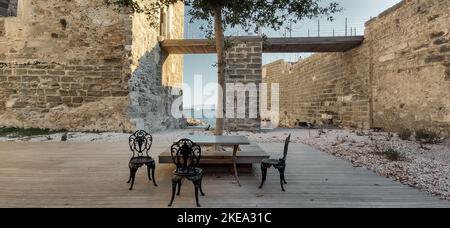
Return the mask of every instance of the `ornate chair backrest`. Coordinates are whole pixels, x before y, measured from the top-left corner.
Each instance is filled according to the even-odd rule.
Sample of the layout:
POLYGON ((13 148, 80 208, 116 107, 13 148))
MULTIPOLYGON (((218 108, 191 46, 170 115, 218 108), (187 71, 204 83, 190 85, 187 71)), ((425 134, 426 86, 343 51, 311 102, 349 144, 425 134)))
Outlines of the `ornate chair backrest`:
POLYGON ((285 162, 286 160, 287 155, 288 151, 289 144, 290 142, 291 134, 289 134, 289 135, 285 140, 284 148, 283 157, 281 160, 285 162))
POLYGON ((141 157, 145 154, 147 156, 149 156, 148 152, 150 149, 152 145, 152 136, 146 132, 142 130, 138 130, 129 137, 129 145, 130 149, 133 153, 133 157, 141 157))
POLYGON ((201 147, 196 144, 189 139, 182 139, 175 143, 171 147, 171 154, 173 161, 176 166, 178 172, 186 172, 195 171, 200 161, 201 157, 201 147))

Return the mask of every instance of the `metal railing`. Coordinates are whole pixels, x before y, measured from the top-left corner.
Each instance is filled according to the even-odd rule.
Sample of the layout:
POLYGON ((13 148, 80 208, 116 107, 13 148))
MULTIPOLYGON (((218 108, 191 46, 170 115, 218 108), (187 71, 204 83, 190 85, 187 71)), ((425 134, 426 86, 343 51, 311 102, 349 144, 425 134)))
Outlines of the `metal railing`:
MULTIPOLYGON (((370 18, 347 18, 333 21, 322 20, 308 20, 295 24, 290 24, 281 30, 275 31, 269 28, 263 28, 256 32, 245 32, 241 29, 228 29, 225 35, 230 36, 250 36, 265 35, 268 37, 328 37, 351 36, 359 36, 364 35, 365 24, 370 18)), ((197 28, 201 27, 195 24, 194 24, 186 24, 184 35, 185 39, 201 39, 205 38, 205 34, 197 28)))

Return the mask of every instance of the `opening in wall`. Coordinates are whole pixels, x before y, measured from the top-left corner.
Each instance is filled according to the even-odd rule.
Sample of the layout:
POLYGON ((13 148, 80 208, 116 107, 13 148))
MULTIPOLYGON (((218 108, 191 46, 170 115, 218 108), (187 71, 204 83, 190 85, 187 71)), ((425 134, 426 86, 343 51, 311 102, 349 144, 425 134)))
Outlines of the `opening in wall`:
POLYGON ((183 67, 183 116, 188 119, 188 124, 196 127, 213 128, 215 125, 217 98, 217 94, 218 90, 217 85, 217 58, 216 54, 188 54, 184 56, 184 64, 191 67, 183 67))
POLYGON ((18 0, 0 0, 0 17, 13 17, 17 16, 17 12, 18 0))

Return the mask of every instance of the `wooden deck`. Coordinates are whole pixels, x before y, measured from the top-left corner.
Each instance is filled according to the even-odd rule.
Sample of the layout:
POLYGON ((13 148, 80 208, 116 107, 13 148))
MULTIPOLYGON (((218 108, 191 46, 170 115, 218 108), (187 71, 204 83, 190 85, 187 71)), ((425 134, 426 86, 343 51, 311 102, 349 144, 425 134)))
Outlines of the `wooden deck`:
MULTIPOLYGON (((155 187, 147 181, 144 169, 139 170, 133 192, 129 190, 126 181, 129 175, 127 165, 129 154, 126 142, 103 143, 94 142, 90 143, 0 143, 0 207, 166 207, 170 197, 172 165, 158 164, 156 176, 159 186, 155 187)), ((240 175, 242 187, 238 187, 230 173, 207 173, 204 179, 204 189, 207 196, 199 198, 203 207, 374 207, 450 207, 449 202, 392 181, 361 168, 354 168, 348 163, 301 144, 291 144, 287 163, 286 178, 288 182, 285 192, 280 191, 278 173, 273 169, 269 171, 264 189, 258 189, 260 178, 260 170, 254 167, 254 172, 240 175)), ((181 196, 175 198, 174 207, 195 207, 193 188, 191 184, 184 184, 181 196)), ((283 144, 260 144, 270 155, 279 157, 283 144)), ((170 142, 155 142, 152 151, 154 157, 167 146, 170 142)))
MULTIPOLYGON (((352 49, 362 44, 364 37, 362 36, 348 36, 346 37, 314 37, 268 38, 265 42, 263 48, 263 53, 287 53, 310 52, 344 52, 352 49)), ((216 53, 215 45, 211 40, 205 39, 169 39, 161 42, 161 47, 169 53, 172 54, 201 54, 216 53)), ((261 37, 233 37, 233 39, 250 42, 255 41, 262 41, 261 37)))

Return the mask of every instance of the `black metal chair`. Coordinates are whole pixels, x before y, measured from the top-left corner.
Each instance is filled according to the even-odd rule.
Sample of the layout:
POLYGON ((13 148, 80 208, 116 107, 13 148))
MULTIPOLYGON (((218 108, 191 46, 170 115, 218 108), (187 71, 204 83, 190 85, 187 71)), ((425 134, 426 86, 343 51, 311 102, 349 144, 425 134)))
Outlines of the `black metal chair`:
POLYGON ((144 165, 148 166, 147 167, 148 176, 149 180, 153 180, 154 186, 157 186, 154 175, 155 175, 155 162, 152 158, 148 153, 152 145, 152 136, 143 130, 139 130, 132 134, 129 138, 129 145, 130 149, 133 153, 133 155, 129 162, 130 175, 129 179, 127 183, 131 183, 129 190, 132 190, 134 185, 135 177, 137 170, 144 165))
POLYGON ((284 174, 286 166, 286 159, 288 151, 288 148, 290 140, 291 134, 289 134, 285 141, 283 157, 279 159, 263 159, 261 163, 262 179, 261 183, 259 187, 260 188, 262 188, 264 183, 266 179, 267 171, 267 169, 273 166, 275 168, 279 171, 280 175, 280 182, 282 190, 283 191, 285 191, 283 184, 287 184, 284 174))
POLYGON ((188 139, 182 139, 175 143, 171 147, 171 154, 173 161, 176 166, 176 169, 173 173, 174 175, 172 179, 172 195, 171 200, 168 206, 172 206, 174 199, 177 186, 178 186, 178 190, 177 195, 180 195, 180 192, 182 181, 185 178, 193 182, 195 189, 195 196, 197 207, 200 207, 198 196, 198 190, 204 196, 202 188, 202 184, 203 170, 198 167, 201 157, 201 148, 195 143, 188 139))

